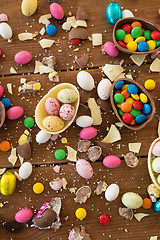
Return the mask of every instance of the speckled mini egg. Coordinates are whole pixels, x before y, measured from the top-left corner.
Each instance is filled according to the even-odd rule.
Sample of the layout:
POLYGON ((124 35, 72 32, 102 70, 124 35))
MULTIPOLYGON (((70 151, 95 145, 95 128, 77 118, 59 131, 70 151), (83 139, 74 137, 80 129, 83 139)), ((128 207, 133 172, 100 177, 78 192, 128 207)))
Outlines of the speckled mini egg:
POLYGON ((70 104, 63 104, 60 109, 59 113, 60 117, 64 120, 69 120, 73 118, 75 111, 74 107, 70 104))
POLYGON ((55 98, 50 97, 46 99, 45 104, 45 108, 46 112, 50 115, 54 115, 52 116, 56 115, 56 117, 59 113, 60 106, 58 102, 55 98))
POLYGON ((57 95, 57 98, 60 102, 65 103, 72 103, 76 101, 78 97, 77 91, 76 93, 74 90, 66 88, 65 88, 61 90, 60 90, 57 95))
POLYGON ((46 130, 53 132, 55 132, 61 130, 64 126, 64 122, 60 117, 56 116, 48 116, 43 119, 42 124, 46 130))
POLYGON ((153 155, 158 156, 160 156, 160 141, 158 141, 153 147, 152 151, 153 155))
POLYGON ((32 210, 25 208, 26 209, 22 209, 17 212, 15 216, 15 220, 20 223, 24 223, 28 221, 32 218, 33 214, 32 210))
POLYGON ((133 209, 137 209, 141 207, 143 203, 143 199, 137 194, 133 192, 128 192, 124 194, 123 193, 122 199, 122 203, 128 208, 133 209))
POLYGON ((110 94, 110 89, 112 84, 111 83, 109 80, 110 79, 102 79, 99 83, 97 89, 98 96, 103 100, 107 100, 109 98, 110 94))
POLYGON ((79 175, 84 178, 86 179, 90 179, 93 175, 93 169, 89 162, 85 161, 87 160, 81 159, 77 161, 76 165, 76 169, 79 175))

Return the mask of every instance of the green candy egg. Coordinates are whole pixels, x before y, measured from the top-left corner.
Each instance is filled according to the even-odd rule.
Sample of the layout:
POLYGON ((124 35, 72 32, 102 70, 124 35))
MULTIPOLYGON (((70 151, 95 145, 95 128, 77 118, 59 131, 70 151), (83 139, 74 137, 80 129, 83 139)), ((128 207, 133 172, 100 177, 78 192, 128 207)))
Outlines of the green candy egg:
POLYGON ((31 117, 27 117, 24 121, 24 125, 28 128, 32 128, 33 127, 35 122, 33 118, 31 117))
POLYGON ((55 151, 55 155, 56 159, 61 160, 63 160, 65 158, 66 154, 66 152, 62 149, 58 149, 55 151))

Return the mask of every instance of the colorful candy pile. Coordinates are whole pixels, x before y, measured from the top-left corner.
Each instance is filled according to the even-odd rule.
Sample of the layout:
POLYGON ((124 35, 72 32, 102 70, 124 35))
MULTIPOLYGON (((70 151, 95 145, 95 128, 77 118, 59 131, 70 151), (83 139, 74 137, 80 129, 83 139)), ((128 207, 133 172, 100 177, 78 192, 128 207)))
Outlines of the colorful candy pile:
POLYGON ((121 47, 126 48, 131 51, 136 52, 134 51, 143 52, 151 51, 160 46, 160 31, 156 31, 144 30, 141 23, 139 21, 135 21, 131 24, 127 23, 122 26, 121 29, 116 30, 115 35, 116 39, 121 47))
POLYGON ((152 109, 149 103, 146 102, 148 102, 148 98, 145 94, 141 92, 135 84, 125 84, 123 80, 119 80, 115 85, 114 91, 115 90, 113 98, 116 105, 119 109, 118 111, 120 116, 121 116, 123 121, 127 124, 132 125, 139 124, 143 124, 146 120, 146 115, 148 115, 151 113, 152 109))

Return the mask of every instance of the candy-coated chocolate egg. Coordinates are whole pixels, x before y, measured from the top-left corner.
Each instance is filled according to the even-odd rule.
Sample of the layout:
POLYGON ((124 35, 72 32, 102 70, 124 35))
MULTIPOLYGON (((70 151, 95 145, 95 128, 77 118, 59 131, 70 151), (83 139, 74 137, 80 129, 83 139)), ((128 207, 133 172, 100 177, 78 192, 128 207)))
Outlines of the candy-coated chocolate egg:
POLYGON ((22 51, 18 52, 15 56, 15 62, 19 64, 25 64, 29 63, 32 59, 32 54, 30 52, 26 51, 22 51))
POLYGON ((108 215, 104 214, 100 215, 99 219, 99 223, 104 226, 108 225, 110 222, 110 217, 108 215))
POLYGON ((148 51, 149 47, 148 43, 144 41, 142 41, 138 43, 138 51, 140 52, 144 52, 148 51))
POLYGON ((60 108, 59 114, 62 119, 65 120, 69 120, 73 118, 75 111, 74 107, 70 104, 63 104, 60 108))
POLYGON ((130 24, 127 23, 125 24, 120 28, 125 31, 126 34, 129 34, 131 32, 132 28, 130 24))
POLYGON ((49 24, 46 28, 46 33, 51 36, 55 35, 57 33, 57 29, 55 25, 51 24, 49 24))
POLYGON ((131 11, 126 9, 127 10, 123 10, 122 13, 122 18, 134 17, 133 13, 131 11))
POLYGON ((94 87, 95 86, 94 81, 94 80, 91 74, 86 71, 80 71, 77 75, 77 82, 79 86, 83 89, 87 91, 91 91, 94 87))
POLYGON ((110 56, 114 57, 118 56, 119 52, 118 48, 117 48, 113 42, 108 41, 108 43, 107 41, 104 45, 104 49, 106 53, 110 56))
POLYGON ((152 162, 152 167, 154 172, 159 173, 160 173, 160 157, 156 157, 152 162))
POLYGON ((142 110, 145 115, 146 115, 150 114, 152 110, 151 106, 147 103, 143 104, 143 109, 142 110))
POLYGON ((76 93, 74 90, 66 88, 63 88, 65 89, 60 90, 57 95, 57 99, 63 103, 72 103, 76 101, 78 97, 77 91, 76 93))
POLYGON ((128 102, 124 102, 121 104, 121 108, 122 112, 129 113, 131 111, 132 107, 132 105, 128 102))
POLYGON ((126 124, 130 124, 132 122, 133 118, 132 114, 127 112, 125 112, 122 117, 122 119, 126 124))
POLYGON ((110 94, 110 89, 112 85, 109 79, 102 79, 99 83, 97 88, 97 92, 100 99, 105 100, 107 100, 109 98, 110 94))
POLYGON ((113 98, 115 103, 118 104, 122 104, 120 103, 124 102, 124 97, 121 93, 118 93, 114 94, 113 98))
POLYGON ((96 129, 93 127, 87 127, 83 129, 80 131, 80 137, 83 139, 91 140, 92 139, 97 135, 97 129, 96 129))
POLYGON ((10 99, 5 97, 6 98, 2 98, 1 101, 3 104, 5 108, 9 108, 11 106, 11 102, 10 99))
POLYGON ((153 90, 155 88, 156 84, 154 80, 150 79, 149 79, 145 81, 144 86, 147 90, 153 90))
POLYGON ((2 22, 4 23, 0 23, 0 34, 4 39, 8 39, 7 40, 12 38, 12 30, 10 26, 6 23, 2 22))
POLYGON ((28 16, 30 16, 34 14, 37 9, 38 4, 37 1, 38 0, 23 0, 21 6, 21 8, 23 15, 28 16))
POLYGON ((130 94, 137 94, 138 92, 138 87, 134 84, 129 84, 129 87, 128 85, 127 89, 130 94))
POLYGON ((119 191, 119 186, 116 184, 110 184, 107 188, 105 192, 105 196, 106 200, 111 202, 112 201, 113 201, 118 197, 119 193, 120 189, 119 191))
POLYGON ((82 116, 81 116, 76 119, 76 123, 78 126, 83 128, 91 126, 93 123, 93 119, 89 116, 84 116, 86 115, 82 116))
POLYGON ((32 171, 32 164, 29 162, 24 162, 19 169, 19 174, 20 178, 25 179, 26 179, 31 175, 32 171))
POLYGON ((0 85, 0 97, 2 97, 4 92, 4 89, 2 85, 0 85))
POLYGON ((52 3, 50 6, 50 11, 52 15, 55 19, 60 20, 64 17, 64 11, 62 7, 60 7, 62 6, 57 3, 52 3))
POLYGON ((107 21, 110 23, 108 24, 114 25, 118 20, 122 18, 122 14, 120 5, 116 2, 112 2, 107 6, 106 11, 106 15, 107 21))
POLYGON ((160 40, 160 31, 153 31, 151 34, 151 38, 154 40, 160 40))
POLYGON ((158 156, 160 156, 160 141, 158 141, 153 147, 152 151, 153 155, 158 156))
POLYGON ((141 207, 143 203, 143 199, 137 194, 133 192, 128 192, 124 194, 123 193, 122 199, 122 203, 128 208, 133 209, 137 209, 141 207))
POLYGON ((121 163, 121 162, 120 158, 114 155, 108 155, 110 156, 106 156, 103 160, 104 167, 105 166, 109 168, 114 168, 118 167, 121 163))
POLYGON ((26 209, 22 209, 17 212, 15 216, 15 220, 20 223, 24 223, 27 222, 32 218, 33 214, 32 210, 25 208, 26 209))
POLYGON ((124 82, 125 81, 121 80, 116 83, 114 88, 116 89, 114 90, 120 89, 124 86, 124 82))
POLYGON ((93 169, 89 162, 85 161, 87 160, 81 159, 77 161, 76 164, 76 169, 79 175, 84 178, 86 179, 90 179, 93 175, 93 169))
POLYGON ((141 110, 143 108, 143 104, 139 101, 134 101, 133 103, 133 107, 137 110, 141 110))
POLYGON ((24 111, 24 109, 22 107, 18 106, 13 106, 15 107, 11 107, 7 112, 7 118, 11 120, 15 120, 19 118, 23 115, 24 111))
POLYGON ((41 130, 37 133, 36 138, 36 142, 40 144, 45 143, 51 138, 51 134, 50 134, 43 130, 41 130))
POLYGON ((135 121, 137 124, 141 124, 145 122, 146 120, 146 116, 144 115, 138 115, 137 117, 136 115, 135 121))
POLYGON ((58 115, 59 113, 60 106, 58 102, 55 98, 50 97, 46 99, 45 104, 45 108, 46 112, 50 115, 58 115))
POLYGON ((155 203, 154 207, 155 211, 159 214, 160 214, 160 200, 159 200, 155 203))
POLYGON ((64 126, 64 122, 60 117, 56 116, 48 116, 44 118, 42 122, 43 125, 45 129, 49 131, 54 132, 61 130, 64 126))

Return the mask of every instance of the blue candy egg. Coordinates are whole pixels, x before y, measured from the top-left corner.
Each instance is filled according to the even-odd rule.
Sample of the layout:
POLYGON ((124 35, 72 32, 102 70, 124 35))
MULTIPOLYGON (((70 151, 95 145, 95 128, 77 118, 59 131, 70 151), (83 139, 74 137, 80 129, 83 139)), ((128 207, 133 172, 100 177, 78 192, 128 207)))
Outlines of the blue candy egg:
POLYGON ((146 116, 141 114, 142 115, 138 115, 135 119, 135 122, 138 124, 143 124, 146 120, 146 116))
POLYGON ((122 14, 120 5, 116 2, 112 2, 107 6, 106 11, 106 15, 107 21, 110 23, 108 24, 114 25, 118 20, 122 18, 122 14))
POLYGON ((155 210, 159 215, 160 213, 160 200, 158 200, 155 204, 154 206, 155 210))
POLYGON ((7 108, 11 106, 11 102, 9 98, 2 98, 1 101, 3 104, 5 108, 7 108))
POLYGON ((147 115, 151 113, 151 109, 152 110, 150 105, 146 103, 143 105, 143 110, 142 108, 143 113, 147 115))
POLYGON ((51 24, 49 24, 46 28, 46 32, 47 34, 52 36, 56 34, 57 33, 57 29, 55 25, 51 24))
POLYGON ((142 41, 138 43, 138 51, 143 52, 149 51, 148 50, 149 46, 147 42, 143 41, 142 41))
POLYGON ((138 92, 138 87, 134 84, 129 84, 129 87, 128 85, 127 89, 130 94, 137 94, 138 92))
POLYGON ((115 90, 121 89, 124 85, 124 81, 122 80, 118 81, 115 85, 115 90))

